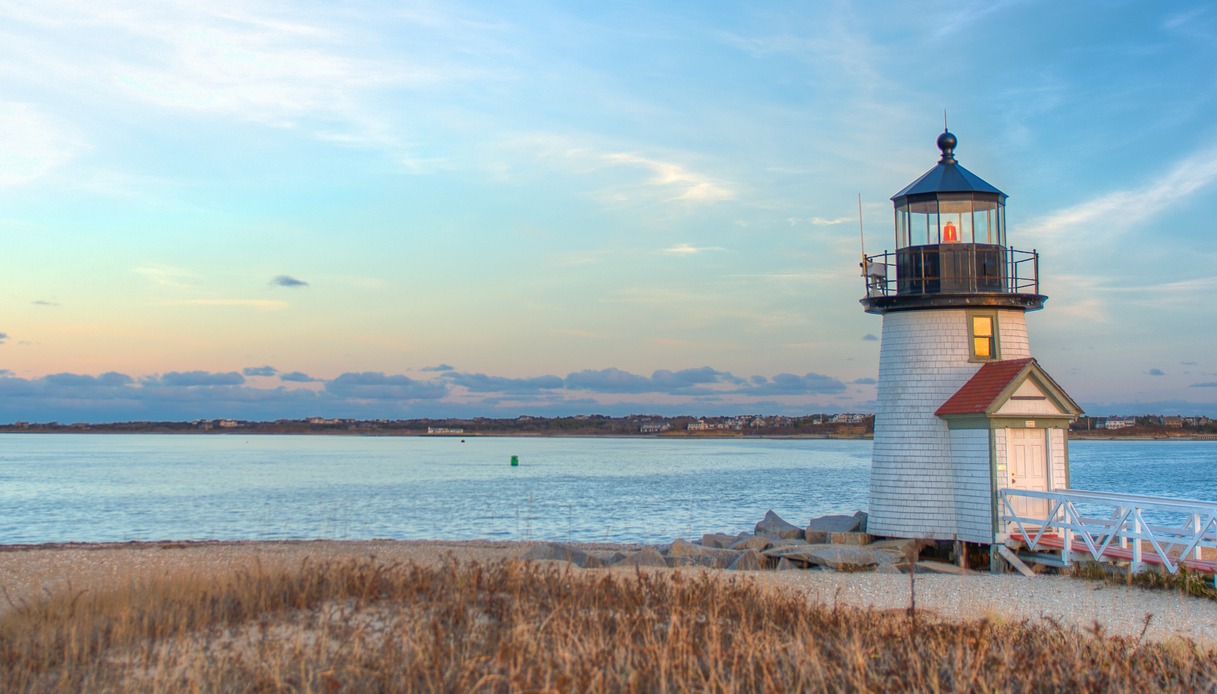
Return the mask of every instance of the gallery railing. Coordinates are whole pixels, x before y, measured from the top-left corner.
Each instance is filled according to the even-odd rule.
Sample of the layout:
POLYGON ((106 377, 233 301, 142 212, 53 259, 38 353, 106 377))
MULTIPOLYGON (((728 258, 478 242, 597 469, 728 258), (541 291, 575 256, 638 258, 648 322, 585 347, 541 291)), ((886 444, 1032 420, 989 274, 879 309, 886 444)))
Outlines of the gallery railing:
POLYGON ((862 263, 868 297, 882 296, 989 292, 994 293, 1038 295, 1038 254, 1036 250, 1025 251, 988 244, 936 244, 923 246, 914 246, 865 257, 862 263))

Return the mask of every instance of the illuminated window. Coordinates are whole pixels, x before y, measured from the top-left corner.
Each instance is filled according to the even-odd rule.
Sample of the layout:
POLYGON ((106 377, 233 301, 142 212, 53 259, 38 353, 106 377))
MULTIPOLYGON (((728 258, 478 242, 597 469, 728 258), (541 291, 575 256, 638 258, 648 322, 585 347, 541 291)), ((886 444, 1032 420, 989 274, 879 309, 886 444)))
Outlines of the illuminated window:
POLYGON ((976 360, 993 360, 999 358, 997 347, 997 334, 996 315, 992 313, 977 313, 969 315, 969 330, 971 342, 971 357, 976 360))

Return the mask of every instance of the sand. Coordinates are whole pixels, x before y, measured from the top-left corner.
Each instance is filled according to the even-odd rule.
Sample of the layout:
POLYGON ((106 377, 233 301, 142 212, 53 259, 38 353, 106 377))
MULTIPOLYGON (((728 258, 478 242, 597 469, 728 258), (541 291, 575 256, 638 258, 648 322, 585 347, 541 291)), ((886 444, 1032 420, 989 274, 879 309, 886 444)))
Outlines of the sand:
MULTIPOLYGON (((335 541, 185 542, 0 546, 0 614, 52 594, 104 591, 165 576, 186 574, 216 574, 257 565, 268 567, 334 559, 372 557, 385 562, 440 562, 450 554, 461 560, 491 561, 520 558, 534 545, 520 542, 377 541, 335 541)), ((1207 647, 1217 648, 1217 602, 1166 591, 1117 586, 1059 576, 917 574, 915 587, 917 606, 946 618, 1051 619, 1086 630, 1101 624, 1106 633, 1163 641, 1183 636, 1207 647)), ((767 586, 800 592, 814 601, 889 609, 905 609, 909 603, 909 576, 903 575, 818 571, 738 572, 717 571, 725 577, 748 576, 767 586)), ((613 545, 580 545, 591 553, 607 553, 621 548, 613 545)))

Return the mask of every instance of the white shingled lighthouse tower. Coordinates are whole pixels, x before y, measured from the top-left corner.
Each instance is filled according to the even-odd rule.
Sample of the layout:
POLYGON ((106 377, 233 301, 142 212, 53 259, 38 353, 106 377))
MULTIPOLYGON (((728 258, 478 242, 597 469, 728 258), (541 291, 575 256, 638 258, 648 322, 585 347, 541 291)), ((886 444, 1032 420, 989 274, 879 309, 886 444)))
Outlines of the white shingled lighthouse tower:
POLYGON ((945 130, 936 140, 942 156, 936 166, 895 195, 895 251, 863 258, 867 295, 861 302, 867 311, 883 318, 869 510, 868 532, 874 535, 993 544, 1007 539, 997 492, 1002 488, 1053 490, 1069 486, 1067 443, 1068 423, 1082 411, 1031 356, 1024 314, 1042 308, 1046 297, 1039 293, 1037 252, 1016 250, 1007 243, 1005 194, 959 165, 954 156, 957 138, 945 130))

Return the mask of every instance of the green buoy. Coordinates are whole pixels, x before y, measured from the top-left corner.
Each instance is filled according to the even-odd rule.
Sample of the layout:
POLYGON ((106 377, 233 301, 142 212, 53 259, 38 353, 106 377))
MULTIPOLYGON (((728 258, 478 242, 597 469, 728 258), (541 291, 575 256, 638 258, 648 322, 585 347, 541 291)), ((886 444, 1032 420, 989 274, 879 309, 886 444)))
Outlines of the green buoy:
POLYGON ((516 455, 512 455, 511 458, 511 466, 518 466, 519 464, 518 456, 516 455))

